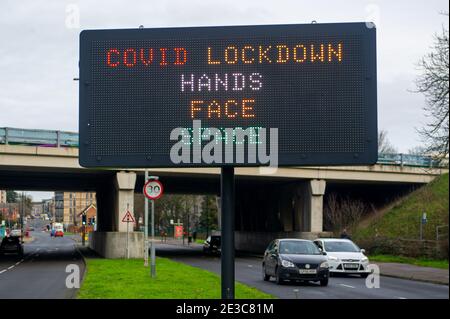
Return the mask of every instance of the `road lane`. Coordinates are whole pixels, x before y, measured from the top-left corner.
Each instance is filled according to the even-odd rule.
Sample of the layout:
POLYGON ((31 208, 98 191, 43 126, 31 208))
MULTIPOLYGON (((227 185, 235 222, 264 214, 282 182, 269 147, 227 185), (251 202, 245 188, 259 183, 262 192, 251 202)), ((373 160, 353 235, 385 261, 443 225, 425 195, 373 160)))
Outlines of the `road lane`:
POLYGON ((74 298, 77 291, 76 289, 68 289, 66 286, 66 279, 68 275, 65 268, 69 264, 77 264, 80 268, 80 274, 82 275, 84 271, 84 264, 80 255, 75 247, 75 243, 70 237, 56 238, 50 237, 49 233, 40 231, 40 228, 30 234, 35 240, 24 245, 24 255, 23 259, 11 255, 3 256, 0 260, 0 299, 19 298, 31 299, 40 298, 59 299, 74 298))
MULTIPOLYGON (((427 283, 401 279, 382 276, 380 279, 380 288, 367 288, 365 284, 365 279, 355 276, 340 276, 330 278, 328 287, 321 287, 315 283, 287 283, 284 285, 276 285, 272 278, 271 282, 266 282, 262 280, 261 269, 261 259, 252 257, 242 256, 237 256, 235 262, 236 280, 243 283, 280 298, 297 299, 404 299, 449 298, 449 290, 448 286, 427 283)), ((157 255, 171 258, 178 261, 220 274, 220 258, 216 257, 204 256, 200 248, 178 246, 176 245, 158 243, 156 246, 157 255)))

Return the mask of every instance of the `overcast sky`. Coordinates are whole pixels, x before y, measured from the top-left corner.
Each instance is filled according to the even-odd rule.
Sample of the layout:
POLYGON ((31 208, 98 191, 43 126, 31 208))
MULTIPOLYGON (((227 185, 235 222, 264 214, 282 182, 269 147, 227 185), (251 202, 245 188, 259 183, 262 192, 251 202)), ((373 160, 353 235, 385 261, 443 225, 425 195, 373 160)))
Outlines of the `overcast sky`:
MULTIPOLYGON (((402 152, 420 144, 420 139, 415 130, 426 121, 422 109, 424 102, 423 96, 413 93, 418 60, 427 53, 433 42, 433 34, 440 31, 443 25, 448 26, 448 19, 438 13, 448 10, 448 0, 395 0, 373 1, 351 0, 347 1, 259 0, 254 1, 236 0, 219 1, 215 0, 130 1, 116 0, 89 1, 37 0, 0 0, 0 126, 78 131, 78 83, 72 80, 78 76, 78 50, 79 32, 84 29, 107 28, 133 28, 142 25, 149 27, 308 23, 315 19, 318 23, 374 21, 377 25, 378 71, 378 114, 379 128, 387 130, 392 143, 402 152)), ((50 196, 50 193, 33 193, 35 199, 50 196)))

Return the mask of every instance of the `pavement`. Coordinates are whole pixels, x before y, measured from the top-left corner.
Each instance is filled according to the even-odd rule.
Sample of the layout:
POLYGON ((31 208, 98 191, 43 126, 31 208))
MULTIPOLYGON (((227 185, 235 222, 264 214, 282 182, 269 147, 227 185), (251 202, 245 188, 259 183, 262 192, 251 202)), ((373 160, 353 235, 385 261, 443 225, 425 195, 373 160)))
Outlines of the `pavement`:
MULTIPOLYGON (((380 288, 367 288, 365 279, 355 276, 331 276, 328 287, 321 287, 315 283, 289 283, 285 285, 276 285, 273 280, 266 282, 261 279, 261 257, 237 254, 235 262, 235 275, 237 281, 256 288, 279 298, 288 299, 449 299, 449 287, 444 285, 417 281, 386 276, 380 276, 380 288)), ((155 241, 157 256, 166 257, 186 264, 220 274, 220 257, 205 256, 202 252, 202 244, 181 245, 177 242, 160 243, 155 241)), ((381 265, 381 269, 393 269, 388 267, 381 265)), ((403 270, 397 268, 399 272, 403 270)))
POLYGON ((438 284, 449 285, 449 269, 441 269, 429 267, 421 267, 419 266, 401 263, 385 263, 375 262, 380 268, 380 273, 384 276, 394 277, 426 282, 434 283, 438 284))
POLYGON ((66 288, 66 279, 69 274, 65 268, 70 264, 79 266, 81 277, 84 273, 85 269, 85 265, 83 260, 76 248, 76 243, 68 236, 61 238, 52 238, 48 232, 43 232, 37 229, 30 235, 35 239, 31 242, 24 244, 24 257, 20 258, 13 255, 3 256, 0 260, 0 299, 66 299, 75 298, 78 288, 66 288))

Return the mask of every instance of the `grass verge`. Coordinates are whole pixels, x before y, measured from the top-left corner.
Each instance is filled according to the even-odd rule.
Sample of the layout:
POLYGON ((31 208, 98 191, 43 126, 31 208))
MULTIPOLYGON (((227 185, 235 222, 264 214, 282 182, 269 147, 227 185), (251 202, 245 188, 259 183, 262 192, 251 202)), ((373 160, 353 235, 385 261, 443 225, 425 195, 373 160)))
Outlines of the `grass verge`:
POLYGON ((449 264, 448 260, 436 260, 421 258, 416 258, 399 256, 387 255, 372 255, 368 257, 370 261, 379 262, 386 262, 401 263, 410 264, 418 266, 429 267, 444 269, 449 269, 449 264))
MULTIPOLYGON (((143 260, 139 259, 126 260, 122 259, 109 259, 86 258, 87 270, 84 280, 77 297, 81 299, 113 299, 117 298, 124 299, 216 299, 220 298, 220 279, 218 275, 204 270, 167 259, 158 257, 156 261, 157 277, 153 279, 149 276, 149 268, 143 267, 143 260)), ((275 297, 240 283, 236 283, 235 290, 236 299, 266 299, 275 297)))

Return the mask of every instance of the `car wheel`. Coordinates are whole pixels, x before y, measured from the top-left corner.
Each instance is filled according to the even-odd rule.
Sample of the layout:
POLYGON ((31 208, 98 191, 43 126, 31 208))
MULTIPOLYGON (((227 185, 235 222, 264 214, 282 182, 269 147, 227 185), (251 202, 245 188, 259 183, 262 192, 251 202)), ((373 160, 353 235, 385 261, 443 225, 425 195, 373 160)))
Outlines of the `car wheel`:
POLYGON ((263 265, 262 268, 262 276, 264 281, 268 281, 270 280, 270 276, 268 275, 267 275, 265 267, 265 265, 263 265))
POLYGON ((283 281, 280 277, 279 270, 279 268, 277 268, 275 272, 276 274, 275 278, 276 280, 276 284, 280 285, 284 284, 284 279, 283 281))
POLYGON ((322 279, 324 280, 320 280, 320 285, 323 286, 327 286, 329 281, 328 279, 322 279))
POLYGON ((367 278, 369 274, 367 273, 363 273, 359 275, 362 277, 360 278, 367 278))

